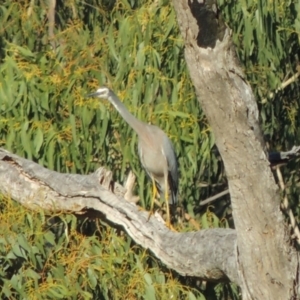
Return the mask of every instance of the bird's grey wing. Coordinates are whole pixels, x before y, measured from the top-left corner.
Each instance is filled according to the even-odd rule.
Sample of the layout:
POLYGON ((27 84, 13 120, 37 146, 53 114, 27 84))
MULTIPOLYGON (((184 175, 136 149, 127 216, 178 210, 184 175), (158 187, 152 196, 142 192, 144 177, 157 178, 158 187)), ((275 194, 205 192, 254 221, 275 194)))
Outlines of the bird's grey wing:
POLYGON ((174 148, 172 143, 166 135, 163 140, 163 149, 162 149, 167 161, 168 169, 168 181, 172 195, 172 204, 176 204, 178 200, 178 191, 179 179, 178 168, 178 164, 174 148))
POLYGON ((144 158, 144 154, 142 150, 141 142, 139 140, 138 147, 138 152, 141 164, 147 175, 150 180, 152 181, 151 172, 150 174, 148 170, 145 166, 144 158))

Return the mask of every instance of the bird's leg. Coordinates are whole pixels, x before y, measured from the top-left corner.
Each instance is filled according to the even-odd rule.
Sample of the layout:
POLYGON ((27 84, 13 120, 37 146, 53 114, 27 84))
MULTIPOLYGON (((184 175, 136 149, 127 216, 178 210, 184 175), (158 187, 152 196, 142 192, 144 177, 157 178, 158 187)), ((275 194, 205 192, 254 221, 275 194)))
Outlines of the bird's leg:
POLYGON ((165 196, 164 194, 166 205, 167 218, 166 223, 167 227, 171 229, 172 228, 170 216, 169 201, 168 199, 169 197, 168 187, 165 192, 165 196))
POLYGON ((167 216, 166 225, 170 230, 175 231, 176 231, 172 225, 171 222, 170 213, 169 196, 170 196, 168 180, 168 172, 166 171, 164 176, 165 186, 165 192, 164 196, 166 204, 166 208, 167 216))
POLYGON ((166 225, 169 229, 173 229, 171 223, 170 215, 169 202, 169 197, 168 180, 168 174, 165 174, 164 178, 165 182, 165 194, 164 196, 166 204, 166 208, 167 216, 166 225))
POLYGON ((175 231, 176 231, 174 227, 172 226, 171 221, 170 214, 169 197, 169 192, 168 187, 165 191, 165 193, 164 197, 166 202, 166 206, 167 216, 166 225, 170 230, 175 231))
POLYGON ((147 221, 148 221, 153 213, 155 198, 158 192, 157 189, 154 178, 151 175, 152 185, 152 197, 151 201, 150 210, 147 221))

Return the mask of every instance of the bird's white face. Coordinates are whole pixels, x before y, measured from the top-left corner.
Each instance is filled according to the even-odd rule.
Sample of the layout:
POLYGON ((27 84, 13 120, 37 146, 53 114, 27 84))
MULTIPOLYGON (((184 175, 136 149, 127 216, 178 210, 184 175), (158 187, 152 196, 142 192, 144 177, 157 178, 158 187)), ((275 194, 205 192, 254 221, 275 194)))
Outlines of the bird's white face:
POLYGON ((109 97, 110 91, 107 87, 100 87, 97 91, 86 96, 89 97, 97 97, 101 98, 106 99, 109 97))
POLYGON ((99 87, 101 88, 97 89, 96 94, 99 98, 108 98, 110 90, 109 92, 109 89, 106 87, 99 87))

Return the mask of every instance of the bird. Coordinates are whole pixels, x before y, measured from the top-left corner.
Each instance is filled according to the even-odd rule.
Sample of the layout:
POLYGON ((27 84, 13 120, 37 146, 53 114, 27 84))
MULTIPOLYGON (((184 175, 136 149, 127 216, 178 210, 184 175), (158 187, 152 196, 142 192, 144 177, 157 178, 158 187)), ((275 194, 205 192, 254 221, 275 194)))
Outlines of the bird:
POLYGON ((97 89, 96 92, 88 94, 87 97, 96 97, 109 100, 108 101, 112 104, 122 117, 136 133, 138 137, 138 152, 141 163, 152 183, 152 197, 148 221, 153 212, 155 199, 158 193, 165 200, 167 217, 166 222, 167 227, 171 228, 170 207, 171 204, 172 212, 178 202, 178 189, 179 181, 178 164, 173 144, 163 130, 156 126, 141 121, 128 111, 126 107, 112 90, 104 86, 97 89))

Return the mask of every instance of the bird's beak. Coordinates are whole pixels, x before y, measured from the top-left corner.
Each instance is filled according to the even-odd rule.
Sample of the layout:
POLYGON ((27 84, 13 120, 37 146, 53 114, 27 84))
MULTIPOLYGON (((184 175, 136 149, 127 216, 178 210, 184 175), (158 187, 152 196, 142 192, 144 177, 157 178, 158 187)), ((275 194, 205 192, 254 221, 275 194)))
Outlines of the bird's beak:
POLYGON ((97 92, 92 93, 88 94, 84 97, 88 98, 92 97, 96 97, 100 94, 97 92))

